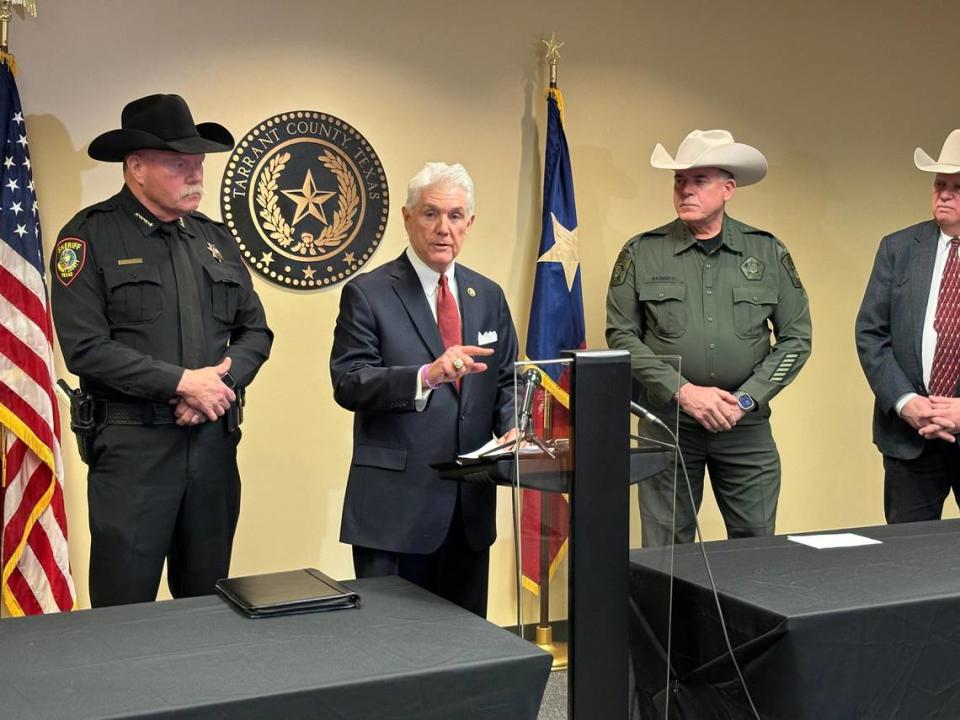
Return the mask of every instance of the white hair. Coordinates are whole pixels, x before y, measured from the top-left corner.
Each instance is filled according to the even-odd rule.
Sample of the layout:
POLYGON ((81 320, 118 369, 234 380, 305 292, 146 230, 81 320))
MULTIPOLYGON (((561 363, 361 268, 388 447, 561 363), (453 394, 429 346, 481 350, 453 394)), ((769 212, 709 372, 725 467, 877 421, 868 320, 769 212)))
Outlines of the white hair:
POLYGON ((441 162, 429 162, 409 181, 407 198, 404 206, 409 212, 418 203, 424 189, 435 186, 450 186, 463 189, 466 194, 466 211, 471 217, 474 213, 474 184, 467 170, 460 163, 451 165, 441 162))

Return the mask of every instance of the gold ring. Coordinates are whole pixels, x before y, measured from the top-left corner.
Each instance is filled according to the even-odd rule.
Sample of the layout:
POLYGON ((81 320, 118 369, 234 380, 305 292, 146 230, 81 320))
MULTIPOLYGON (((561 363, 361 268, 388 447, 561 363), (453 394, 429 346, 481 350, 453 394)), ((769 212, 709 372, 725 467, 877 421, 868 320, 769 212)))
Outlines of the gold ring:
POLYGON ((463 369, 464 365, 463 361, 459 356, 453 360, 452 365, 455 370, 459 371, 463 369))

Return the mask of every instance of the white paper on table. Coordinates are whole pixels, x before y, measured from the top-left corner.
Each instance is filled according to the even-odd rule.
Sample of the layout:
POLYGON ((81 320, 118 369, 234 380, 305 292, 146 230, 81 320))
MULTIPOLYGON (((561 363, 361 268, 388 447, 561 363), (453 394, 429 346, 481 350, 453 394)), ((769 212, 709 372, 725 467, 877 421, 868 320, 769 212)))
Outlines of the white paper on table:
MULTIPOLYGON (((471 452, 459 455, 457 459, 478 459, 482 454, 495 448, 500 444, 497 438, 493 438, 481 447, 471 452)), ((494 454, 495 455, 513 453, 512 445, 494 454)))
POLYGON ((787 539, 794 542, 812 547, 816 549, 824 549, 882 544, 881 541, 852 533, 832 533, 830 534, 820 534, 799 536, 793 535, 788 535, 787 539))
MULTIPOLYGON (((490 458, 494 458, 504 455, 513 455, 515 452, 515 445, 511 442, 505 447, 485 455, 487 453, 500 445, 500 440, 495 438, 476 450, 469 453, 459 455, 457 460, 463 460, 478 459, 482 456, 490 458)), ((521 443, 520 450, 520 455, 543 455, 543 450, 535 444, 530 442, 525 441, 521 443)))

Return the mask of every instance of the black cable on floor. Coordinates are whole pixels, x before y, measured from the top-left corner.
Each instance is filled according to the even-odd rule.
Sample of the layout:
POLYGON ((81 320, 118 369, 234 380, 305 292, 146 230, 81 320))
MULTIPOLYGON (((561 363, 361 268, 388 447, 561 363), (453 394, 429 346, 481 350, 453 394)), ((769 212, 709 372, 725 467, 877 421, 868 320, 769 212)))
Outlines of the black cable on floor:
MULTIPOLYGON (((704 565, 710 584, 727 650, 752 712, 755 720, 761 720, 733 649, 723 612, 720 603, 717 587, 707 555, 698 518, 697 508, 684 459, 681 451, 678 437, 664 422, 633 403, 634 414, 647 419, 662 427, 670 436, 674 443, 675 454, 679 458, 684 477, 695 526, 695 531, 704 565)), ((670 551, 669 588, 667 642, 667 687, 665 697, 665 720, 669 720, 670 688, 673 604, 675 534, 676 526, 676 468, 674 468, 673 501, 673 512, 671 529, 672 539, 670 551)), ((666 445, 662 442, 654 440, 657 444, 666 445)))

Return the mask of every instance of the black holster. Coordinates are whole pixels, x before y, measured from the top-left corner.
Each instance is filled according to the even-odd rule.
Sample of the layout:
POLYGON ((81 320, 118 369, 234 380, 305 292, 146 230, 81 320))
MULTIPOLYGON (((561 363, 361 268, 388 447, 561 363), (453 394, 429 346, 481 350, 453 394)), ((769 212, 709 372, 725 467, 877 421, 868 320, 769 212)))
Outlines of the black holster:
POLYGON ((238 429, 243 420, 243 410, 245 402, 245 388, 242 386, 235 388, 236 400, 227 410, 223 419, 225 432, 228 434, 232 433, 238 429))
POLYGON ((75 435, 78 449, 81 460, 89 465, 93 455, 93 446, 96 435, 96 424, 94 416, 94 399, 90 394, 80 389, 71 389, 67 383, 61 379, 56 382, 70 399, 70 416, 71 420, 70 427, 75 435))

